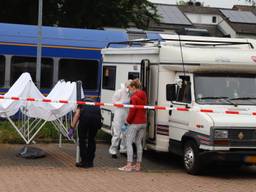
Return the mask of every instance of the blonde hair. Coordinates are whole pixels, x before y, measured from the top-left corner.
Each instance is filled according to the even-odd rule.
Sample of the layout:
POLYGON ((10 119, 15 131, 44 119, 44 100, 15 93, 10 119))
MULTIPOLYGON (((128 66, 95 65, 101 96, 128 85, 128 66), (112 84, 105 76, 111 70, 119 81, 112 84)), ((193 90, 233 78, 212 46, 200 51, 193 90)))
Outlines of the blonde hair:
POLYGON ((136 89, 140 89, 141 87, 141 83, 139 79, 135 79, 131 81, 130 85, 131 87, 135 87, 136 89))

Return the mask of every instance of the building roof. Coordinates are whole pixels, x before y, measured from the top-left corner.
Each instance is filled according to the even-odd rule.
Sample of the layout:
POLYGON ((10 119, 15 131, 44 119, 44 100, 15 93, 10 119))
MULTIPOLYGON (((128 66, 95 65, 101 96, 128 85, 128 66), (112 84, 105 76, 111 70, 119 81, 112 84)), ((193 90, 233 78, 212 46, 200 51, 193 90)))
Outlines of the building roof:
MULTIPOLYGON (((240 21, 242 22, 236 22, 240 20, 239 19, 237 20, 235 19, 234 21, 233 19, 228 17, 228 15, 224 14, 222 10, 223 10, 222 8, 220 12, 222 17, 226 22, 228 22, 231 27, 238 33, 243 34, 256 35, 256 23, 251 23, 240 21)), ((237 9, 241 6, 236 7, 234 5, 235 10, 237 10, 238 18, 241 12, 242 13, 247 13, 249 10, 249 13, 254 15, 255 17, 255 13, 251 12, 251 8, 247 8, 250 6, 247 6, 246 10, 245 7, 246 6, 242 6, 244 8, 243 10, 239 9, 237 9)), ((234 10, 227 9, 225 10, 232 11, 234 10)))
MULTIPOLYGON (((171 30, 176 32, 179 33, 186 28, 191 28, 202 29, 200 30, 206 29, 209 33, 209 35, 214 36, 223 36, 223 34, 218 30, 216 26, 205 25, 201 25, 193 24, 185 14, 186 13, 190 12, 194 13, 193 12, 197 13, 197 9, 193 8, 190 6, 179 6, 173 5, 159 4, 155 4, 159 13, 162 18, 160 18, 160 23, 155 23, 151 22, 150 27, 151 30, 171 30), (162 13, 165 11, 166 12, 168 11, 171 16, 168 16, 171 18, 168 18, 167 14, 162 13), (178 14, 179 16, 176 15, 178 14), (179 18, 181 19, 176 19, 179 18)), ((208 8, 200 7, 200 13, 205 13, 209 14, 209 10, 208 8)), ((216 14, 217 9, 213 10, 209 9, 211 10, 211 14, 216 14)))
POLYGON ((231 27, 238 33, 242 34, 255 35, 256 35, 256 26, 255 24, 251 24, 235 23, 230 23, 231 27))
POLYGON ((234 5, 232 9, 235 10, 246 11, 250 11, 254 13, 256 16, 256 6, 252 6, 240 5, 234 5))
MULTIPOLYGON (((256 24, 252 23, 245 23, 233 22, 222 13, 219 8, 204 7, 200 6, 190 6, 187 5, 183 6, 178 6, 180 10, 184 13, 204 14, 220 15, 237 33, 244 34, 256 35, 256 24)), ((256 7, 254 6, 246 6, 236 5, 231 9, 224 9, 227 10, 231 10, 229 11, 235 10, 248 11, 256 15, 256 7)), ((218 34, 220 34, 220 31, 216 28, 213 27, 208 26, 208 31, 210 27, 212 32, 210 32, 210 34, 214 34, 214 32, 218 34)), ((204 24, 202 27, 205 26, 204 24)))
POLYGON ((217 8, 206 7, 200 6, 193 6, 185 5, 182 5, 178 6, 180 10, 184 13, 188 13, 203 14, 208 14, 217 15, 215 14, 219 15, 219 9, 217 8))
POLYGON ((235 11, 238 10, 243 11, 247 11, 245 15, 252 17, 256 14, 256 7, 250 6, 246 6, 236 5, 231 9, 225 9, 208 7, 191 5, 178 5, 180 6, 173 5, 159 4, 155 4, 160 15, 161 16, 159 25, 153 22, 152 21, 149 28, 152 30, 169 30, 178 31, 188 27, 192 28, 196 28, 207 29, 211 36, 223 36, 222 32, 218 29, 218 25, 196 24, 191 22, 185 13, 195 14, 212 15, 218 15, 230 25, 236 33, 241 34, 252 35, 256 35, 256 23, 248 23, 248 21, 246 18, 245 20, 241 18, 236 20, 232 20, 227 14, 223 13, 223 10, 231 11, 235 14, 235 18, 237 12, 237 17, 241 13, 240 16, 245 14, 238 12, 235 11))
MULTIPOLYGON (((254 25, 236 24, 233 24, 233 28, 237 31, 241 33, 244 33, 256 35, 256 27, 255 23, 254 25)), ((232 9, 234 10, 249 11, 250 11, 256 15, 256 7, 254 6, 237 5, 234 5, 232 9)))
POLYGON ((156 7, 159 15, 160 15, 160 23, 169 24, 186 25, 192 25, 192 23, 190 21, 178 7, 176 6, 161 4, 155 4, 156 7))

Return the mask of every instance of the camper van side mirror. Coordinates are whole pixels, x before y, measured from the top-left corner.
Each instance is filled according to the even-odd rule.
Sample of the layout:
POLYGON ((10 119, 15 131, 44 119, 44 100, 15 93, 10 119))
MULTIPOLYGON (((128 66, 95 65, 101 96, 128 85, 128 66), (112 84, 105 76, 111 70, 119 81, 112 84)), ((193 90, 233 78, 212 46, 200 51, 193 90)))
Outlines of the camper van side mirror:
POLYGON ((176 100, 176 86, 178 85, 174 84, 167 84, 166 87, 166 100, 168 101, 172 101, 176 100))

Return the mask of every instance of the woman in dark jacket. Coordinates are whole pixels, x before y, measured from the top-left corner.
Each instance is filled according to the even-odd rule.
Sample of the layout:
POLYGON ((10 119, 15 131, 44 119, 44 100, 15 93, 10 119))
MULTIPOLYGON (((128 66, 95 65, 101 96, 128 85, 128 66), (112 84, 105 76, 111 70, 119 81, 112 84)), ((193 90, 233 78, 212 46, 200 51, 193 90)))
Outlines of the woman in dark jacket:
MULTIPOLYGON (((126 122, 128 126, 127 133, 127 142, 126 140, 127 146, 127 165, 123 167, 119 168, 119 170, 124 171, 131 171, 133 170, 140 171, 141 167, 142 156, 143 150, 142 143, 145 132, 147 119, 146 118, 146 110, 142 108, 130 108, 126 122), (132 165, 133 161, 133 150, 132 143, 135 142, 137 150, 137 160, 135 165, 132 165)), ((147 99, 146 94, 144 91, 140 90, 141 85, 140 81, 137 79, 132 81, 129 87, 128 87, 130 92, 132 95, 130 99, 131 105, 146 105, 147 103, 147 99)))

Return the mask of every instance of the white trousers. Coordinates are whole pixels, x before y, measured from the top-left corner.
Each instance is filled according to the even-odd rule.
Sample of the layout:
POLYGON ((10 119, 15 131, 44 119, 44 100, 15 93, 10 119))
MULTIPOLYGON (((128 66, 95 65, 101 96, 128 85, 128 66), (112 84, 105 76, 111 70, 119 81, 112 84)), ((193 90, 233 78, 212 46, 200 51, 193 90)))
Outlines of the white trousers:
POLYGON ((112 136, 111 145, 109 149, 109 153, 112 155, 116 155, 118 151, 119 143, 120 145, 120 153, 126 153, 126 135, 125 133, 121 131, 121 127, 123 126, 125 121, 127 117, 128 112, 127 109, 116 108, 114 114, 114 118, 112 124, 112 129, 111 127, 112 132, 112 136))

